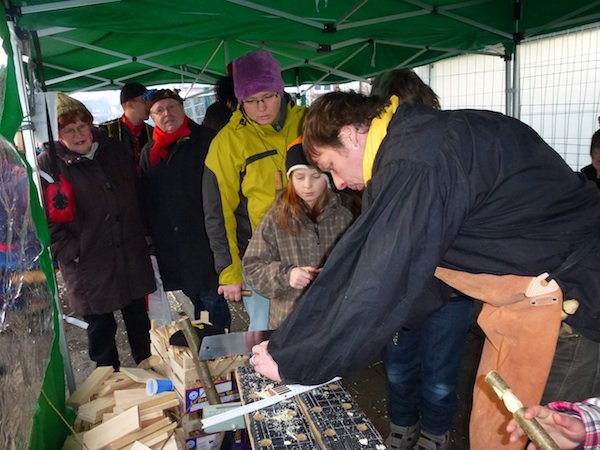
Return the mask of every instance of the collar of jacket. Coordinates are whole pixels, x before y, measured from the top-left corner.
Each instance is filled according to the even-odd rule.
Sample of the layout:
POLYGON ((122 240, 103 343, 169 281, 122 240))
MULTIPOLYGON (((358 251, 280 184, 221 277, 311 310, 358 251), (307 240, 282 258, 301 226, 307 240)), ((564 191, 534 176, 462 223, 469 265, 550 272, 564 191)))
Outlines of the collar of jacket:
POLYGON ((369 182, 372 177, 372 172, 374 161, 380 146, 387 133, 388 126, 399 105, 398 97, 394 95, 390 98, 390 103, 382 113, 371 121, 369 131, 367 135, 363 160, 363 176, 365 185, 369 182))

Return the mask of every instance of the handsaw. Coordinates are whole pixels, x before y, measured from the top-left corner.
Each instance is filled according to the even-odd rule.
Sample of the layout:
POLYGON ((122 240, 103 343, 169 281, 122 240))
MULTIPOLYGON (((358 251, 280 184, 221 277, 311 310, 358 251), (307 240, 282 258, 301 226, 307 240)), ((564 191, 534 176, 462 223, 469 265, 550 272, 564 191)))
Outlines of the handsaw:
POLYGON ((199 360, 208 360, 226 356, 231 356, 247 354, 252 352, 252 347, 264 341, 268 340, 274 330, 264 330, 262 331, 256 331, 236 332, 232 333, 207 336, 203 337, 198 356, 199 360))

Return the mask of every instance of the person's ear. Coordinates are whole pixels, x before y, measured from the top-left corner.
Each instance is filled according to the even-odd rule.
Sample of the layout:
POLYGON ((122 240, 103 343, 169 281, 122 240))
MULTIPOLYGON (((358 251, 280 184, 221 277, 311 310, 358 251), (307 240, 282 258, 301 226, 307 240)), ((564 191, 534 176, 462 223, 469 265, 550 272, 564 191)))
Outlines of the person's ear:
POLYGON ((343 145, 348 148, 355 148, 355 144, 357 143, 356 128, 350 125, 346 125, 341 128, 339 134, 340 139, 343 145))

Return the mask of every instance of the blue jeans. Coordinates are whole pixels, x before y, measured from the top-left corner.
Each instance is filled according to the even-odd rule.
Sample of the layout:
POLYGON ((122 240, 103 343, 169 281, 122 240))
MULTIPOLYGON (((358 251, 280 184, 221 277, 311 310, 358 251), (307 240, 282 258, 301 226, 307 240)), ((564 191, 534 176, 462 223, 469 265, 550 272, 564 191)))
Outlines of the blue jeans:
POLYGON ((244 281, 248 289, 252 291, 252 296, 243 298, 244 305, 249 317, 249 324, 248 331, 255 331, 268 330, 269 317, 270 311, 270 300, 262 296, 254 290, 247 280, 244 273, 244 281))
POLYGON ((457 405, 456 391, 458 372, 462 359, 466 336, 471 320, 472 301, 461 297, 455 298, 427 319, 419 328, 399 333, 396 340, 385 347, 383 357, 388 380, 389 400, 389 414, 392 423, 399 426, 412 426, 420 421, 422 430, 434 435, 442 435, 449 430, 457 405))
POLYGON ((213 289, 208 289, 198 293, 184 292, 192 301, 194 308, 195 318, 198 319, 202 310, 208 311, 210 322, 217 327, 231 329, 231 314, 227 302, 222 295, 217 294, 217 288, 213 289))

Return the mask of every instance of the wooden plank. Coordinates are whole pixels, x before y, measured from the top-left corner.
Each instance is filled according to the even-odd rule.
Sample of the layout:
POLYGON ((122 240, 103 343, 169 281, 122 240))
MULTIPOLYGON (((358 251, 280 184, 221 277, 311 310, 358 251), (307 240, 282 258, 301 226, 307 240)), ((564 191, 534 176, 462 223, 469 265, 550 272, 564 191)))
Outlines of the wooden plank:
POLYGON ((104 413, 110 412, 115 405, 114 396, 109 396, 105 397, 100 397, 90 402, 81 405, 78 411, 77 417, 80 419, 92 424, 95 424, 101 421, 104 413))
POLYGON ((145 445, 138 441, 136 441, 131 448, 131 450, 152 450, 151 448, 145 445))
MULTIPOLYGON (((149 434, 139 438, 138 441, 148 446, 151 446, 157 443, 163 442, 168 439, 171 433, 176 429, 177 425, 176 423, 173 423, 162 429, 149 434)), ((131 450, 132 445, 127 445, 117 450, 131 450)))
POLYGON ((102 367, 97 367, 72 395, 66 401, 67 405, 74 406, 78 406, 90 400, 93 395, 99 390, 102 384, 114 371, 113 366, 104 366, 102 367))
POLYGON ((111 442, 109 446, 111 450, 119 449, 132 443, 138 440, 144 436, 155 432, 161 430, 171 424, 173 422, 168 418, 164 417, 158 421, 153 424, 136 431, 111 442))
POLYGON ((116 390, 122 390, 130 387, 136 384, 131 378, 118 372, 112 374, 103 384, 101 389, 98 391, 97 395, 100 397, 105 396, 111 394, 116 390))
POLYGON ((121 367, 120 372, 130 377, 134 381, 138 383, 146 383, 148 379, 153 379, 157 378, 157 373, 146 369, 121 367))
POLYGON ((139 430, 141 427, 139 415, 139 408, 134 407, 89 431, 84 433, 83 437, 83 441, 88 450, 100 450, 107 446, 112 442, 128 434, 139 430))
POLYGON ((138 388, 139 389, 134 389, 118 390, 113 393, 115 400, 115 411, 122 412, 128 409, 132 406, 136 405, 150 398, 147 394, 145 388, 142 389, 138 388))
POLYGON ((174 434, 173 434, 167 441, 162 443, 156 444, 151 447, 152 450, 180 450, 180 448, 177 443, 177 441, 174 434))
POLYGON ((153 396, 147 396, 144 391, 144 397, 137 398, 132 396, 130 400, 124 400, 118 401, 115 410, 121 409, 125 410, 135 405, 139 406, 140 410, 147 409, 160 404, 177 398, 177 394, 173 391, 169 391, 153 396))

